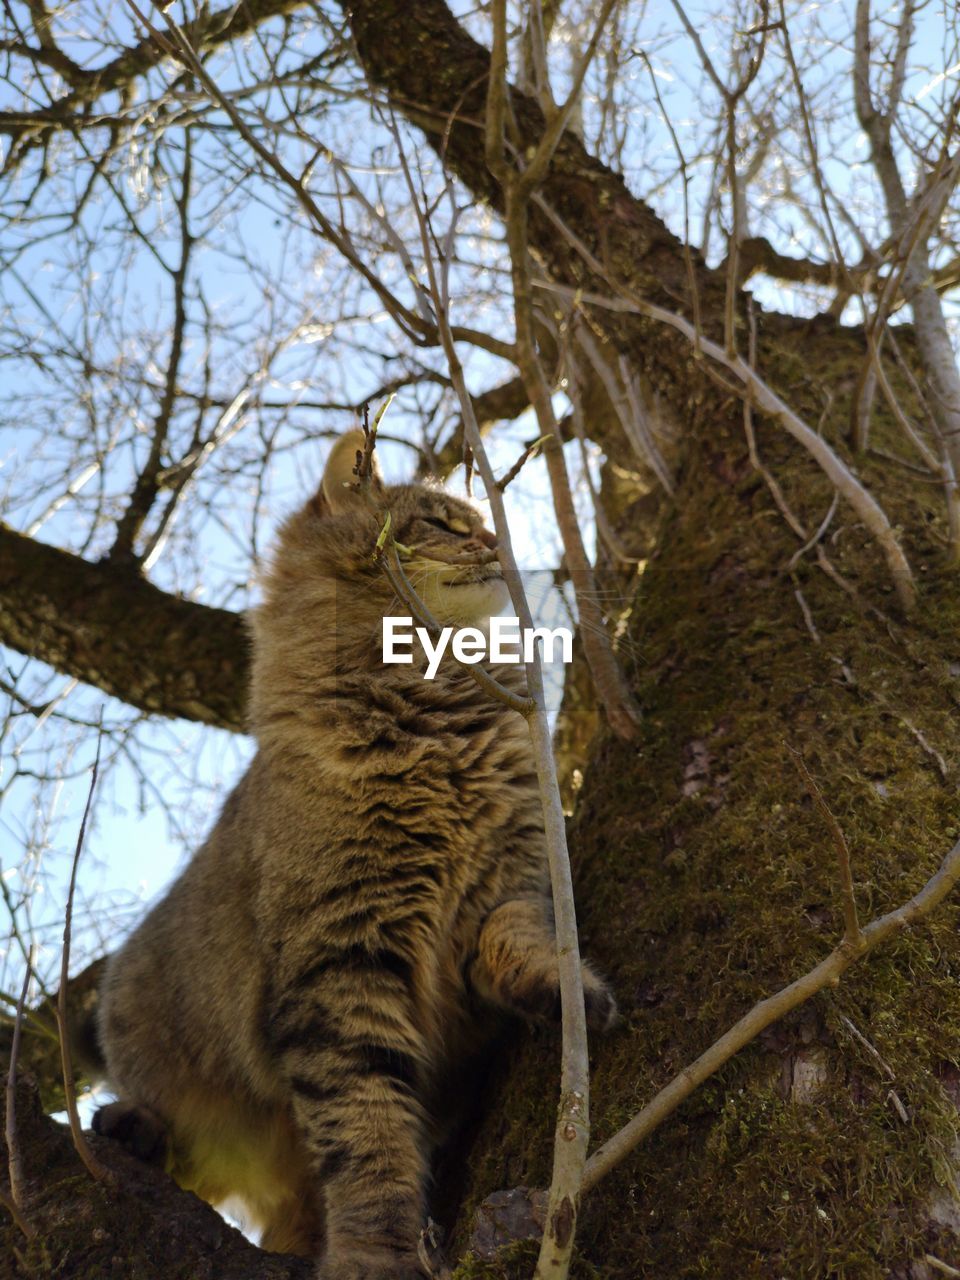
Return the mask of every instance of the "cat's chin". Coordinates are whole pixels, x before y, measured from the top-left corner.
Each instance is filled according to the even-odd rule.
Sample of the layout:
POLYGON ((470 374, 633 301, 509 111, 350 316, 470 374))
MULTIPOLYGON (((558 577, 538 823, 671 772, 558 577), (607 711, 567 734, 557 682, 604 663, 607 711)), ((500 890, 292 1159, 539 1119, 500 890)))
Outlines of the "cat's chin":
POLYGON ((478 626, 485 627, 490 618, 502 612, 509 602, 509 592, 506 584, 500 576, 492 576, 480 581, 437 583, 435 589, 436 600, 430 602, 432 611, 442 625, 478 626))

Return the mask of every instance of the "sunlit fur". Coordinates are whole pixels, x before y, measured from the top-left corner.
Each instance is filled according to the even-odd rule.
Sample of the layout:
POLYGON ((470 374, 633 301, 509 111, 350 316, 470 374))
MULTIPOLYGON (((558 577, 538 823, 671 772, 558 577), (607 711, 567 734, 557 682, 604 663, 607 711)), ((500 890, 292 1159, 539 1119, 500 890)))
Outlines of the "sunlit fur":
MULTIPOLYGON (((286 523, 263 583, 264 601, 253 617, 253 675, 250 714, 259 752, 188 868, 109 964, 102 993, 100 1038, 119 1105, 100 1114, 103 1132, 129 1133, 143 1115, 167 1129, 168 1168, 180 1182, 213 1202, 228 1202, 262 1232, 265 1248, 314 1254, 323 1280, 407 1280, 421 1274, 416 1258, 432 1150, 444 1127, 451 1072, 488 1032, 483 1006, 556 1019, 559 1001, 538 792, 526 727, 520 717, 492 699, 448 658, 428 683, 421 665, 385 666, 380 659, 383 614, 403 612, 374 554, 379 524, 366 499, 348 489, 358 437, 350 435, 333 450, 319 495, 286 523)), ((407 571, 440 621, 481 625, 505 601, 496 563, 462 571, 446 559, 493 541, 472 507, 433 487, 385 486, 377 479, 374 505, 391 511, 395 536, 410 550, 407 571)), ((613 1001, 603 983, 585 967, 588 1010, 595 1026, 613 1018, 613 1001)), ((516 684, 520 669, 507 666, 498 674, 516 684)))

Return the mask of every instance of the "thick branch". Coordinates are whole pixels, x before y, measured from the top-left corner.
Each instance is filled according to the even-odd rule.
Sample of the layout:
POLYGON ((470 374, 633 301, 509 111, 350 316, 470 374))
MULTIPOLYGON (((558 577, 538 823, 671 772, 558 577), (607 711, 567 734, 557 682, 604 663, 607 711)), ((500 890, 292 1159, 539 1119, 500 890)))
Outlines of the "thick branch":
POLYGON ((34 1240, 26 1241, 7 1214, 0 1208, 0 1258, 9 1260, 12 1271, 0 1264, 3 1276, 46 1276, 105 1277, 120 1274, 140 1280, 174 1280, 178 1277, 230 1276, 231 1280, 307 1280, 314 1272, 309 1260, 261 1251, 199 1198, 181 1189, 161 1171, 131 1157, 114 1140, 87 1135, 97 1157, 116 1174, 109 1187, 90 1178, 76 1154, 67 1129, 42 1114, 37 1093, 25 1081, 17 1088, 16 1111, 24 1158, 24 1204, 36 1232, 34 1240))
POLYGON ((875 272, 858 268, 851 270, 829 261, 820 262, 805 258, 796 258, 781 253, 764 237, 748 237, 740 243, 740 268, 742 279, 747 280, 756 273, 761 272, 777 280, 839 288, 847 284, 851 277, 858 287, 865 290, 874 286, 876 278, 875 272))
MULTIPOLYGON (((27 140, 40 141, 51 133, 73 126, 82 117, 85 122, 97 123, 102 117, 97 114, 83 114, 85 109, 111 91, 127 91, 134 81, 148 72, 169 55, 151 34, 125 50, 100 68, 83 69, 73 64, 68 80, 72 87, 70 92, 49 106, 28 111, 0 111, 0 135, 4 134, 20 143, 20 151, 27 140)), ((304 0, 248 0, 242 5, 227 5, 211 13, 206 13, 184 26, 193 46, 209 52, 248 34, 272 17, 288 15, 302 6, 304 0)))
MULTIPOLYGON (((346 8, 360 59, 370 79, 388 92, 394 105, 425 131, 469 190, 502 211, 502 189, 487 169, 483 145, 486 90, 491 55, 460 27, 442 0, 420 0, 412 6, 399 0, 356 0, 346 8), (430 50, 424 57, 409 57, 409 49, 430 50)), ((673 304, 687 295, 687 277, 681 244, 648 207, 631 195, 621 177, 588 154, 573 132, 562 135, 540 190, 547 204, 558 211, 614 273, 648 297, 673 304)), ((555 278, 574 284, 587 281, 582 264, 543 215, 530 209, 530 244, 545 257, 555 278)), ((539 106, 530 99, 509 89, 511 115, 516 121, 519 148, 524 152, 544 135, 544 121, 539 106)), ((706 291, 722 309, 723 280, 697 260, 701 292, 706 291)))
POLYGON ((242 617, 228 611, 196 604, 162 592, 132 570, 87 561, 28 538, 0 524, 0 642, 93 685, 144 711, 194 720, 235 731, 242 730, 248 659, 248 641, 242 617))

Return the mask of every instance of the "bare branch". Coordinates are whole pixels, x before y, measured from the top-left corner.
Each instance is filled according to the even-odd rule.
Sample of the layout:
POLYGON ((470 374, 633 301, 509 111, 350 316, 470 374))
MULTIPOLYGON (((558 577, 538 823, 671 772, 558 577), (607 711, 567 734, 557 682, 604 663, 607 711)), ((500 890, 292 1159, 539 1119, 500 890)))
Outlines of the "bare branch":
POLYGON ((98 687, 145 711, 202 721, 237 731, 243 728, 248 643, 246 627, 240 615, 198 604, 164 593, 138 575, 115 565, 93 563, 22 536, 0 523, 0 641, 98 687))
POLYGON ((27 993, 33 971, 32 956, 26 967, 14 1023, 6 1090, 5 1115, 5 1139, 8 1157, 9 1197, 5 1193, 3 1202, 11 1213, 19 1228, 27 1238, 32 1238, 36 1233, 23 1211, 23 1178, 22 1161, 17 1132, 15 1091, 21 1031, 27 993))
POLYGON ((68 979, 72 920, 77 871, 86 833, 87 824, 98 779, 102 738, 102 715, 88 793, 81 821, 73 860, 65 915, 60 982, 56 1008, 56 1015, 60 1041, 61 1060, 66 1107, 71 1135, 77 1152, 91 1176, 98 1181, 109 1181, 111 1176, 105 1167, 93 1156, 82 1130, 77 1110, 67 1010, 68 979))
POLYGON ((189 211, 192 175, 191 129, 184 130, 184 151, 180 196, 175 200, 180 223, 180 260, 172 274, 174 315, 164 389, 154 422, 149 455, 136 481, 126 509, 118 524, 116 537, 108 558, 118 561, 136 561, 134 542, 159 492, 162 461, 170 427, 183 352, 186 323, 186 287, 191 251, 194 241, 189 228, 189 211))
POLYGON ((856 944, 851 944, 846 938, 819 964, 794 982, 757 1004, 739 1020, 702 1055, 676 1075, 632 1120, 593 1154, 585 1166, 583 1192, 592 1188, 661 1124, 682 1102, 727 1061, 753 1040, 766 1028, 828 986, 836 986, 847 969, 858 960, 917 921, 929 915, 946 897, 960 879, 960 845, 959 841, 945 857, 939 869, 915 896, 901 906, 867 925, 856 944))
MULTIPOLYGON (((0 134, 5 134, 16 141, 6 167, 28 147, 42 143, 52 132, 102 122, 103 116, 98 113, 84 114, 83 108, 112 91, 125 92, 134 81, 168 57, 169 44, 152 31, 133 48, 125 49, 107 65, 89 69, 74 67, 67 75, 63 66, 57 68, 71 86, 72 91, 49 106, 31 111, 0 111, 0 134)), ((230 4, 187 23, 185 30, 191 44, 206 51, 227 45, 255 28, 269 17, 288 14, 300 6, 304 0, 251 0, 239 8, 230 4)))
POLYGON ((553 495, 554 509, 577 599, 584 650, 598 696, 614 731, 625 740, 635 735, 639 714, 611 647, 597 603, 593 573, 583 541, 572 497, 549 387, 536 349, 527 232, 530 186, 515 179, 509 171, 504 171, 505 190, 504 194, 507 241, 510 252, 516 332, 516 358, 542 437, 549 437, 543 452, 553 495))
POLYGON ((823 818, 832 836, 836 850, 843 898, 845 923, 844 941, 853 946, 858 946, 862 939, 862 930, 859 922, 852 876, 850 853, 842 828, 827 804, 819 787, 808 769, 801 753, 789 744, 785 744, 815 805, 823 818))
MULTIPOLYGON (((574 70, 570 90, 566 100, 547 120, 547 124, 533 157, 516 180, 518 198, 525 198, 542 180, 545 174, 580 96, 585 75, 593 59, 601 35, 617 0, 603 0, 594 28, 593 33, 574 70)), ((492 127, 496 128, 498 123, 495 119, 492 127)))
MULTIPOLYGON (((822 436, 800 419, 739 355, 730 356, 720 345, 702 337, 701 346, 704 353, 737 377, 744 394, 748 394, 757 406, 780 422, 817 462, 879 543, 887 561, 900 604, 905 612, 911 612, 916 602, 916 594, 912 572, 895 532, 886 514, 822 436)), ((618 287, 619 298, 607 298, 538 280, 534 282, 537 286, 583 302, 617 311, 633 311, 668 325, 683 334, 693 344, 697 336, 692 324, 683 317, 635 296, 628 290, 618 287)))

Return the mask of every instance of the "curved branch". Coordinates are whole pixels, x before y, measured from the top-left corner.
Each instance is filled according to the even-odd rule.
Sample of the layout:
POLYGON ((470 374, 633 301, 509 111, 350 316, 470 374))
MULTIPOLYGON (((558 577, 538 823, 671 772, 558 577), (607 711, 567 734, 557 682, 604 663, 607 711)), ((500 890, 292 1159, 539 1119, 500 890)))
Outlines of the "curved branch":
POLYGON ((836 986, 847 969, 878 946, 928 915, 944 900, 960 879, 960 843, 956 843, 945 857, 937 871, 913 897, 899 907, 872 921, 854 940, 846 937, 815 967, 776 993, 758 1002, 693 1063, 683 1069, 630 1121, 592 1155, 586 1166, 583 1185, 584 1192, 589 1191, 711 1075, 737 1052, 757 1037, 763 1030, 827 986, 836 986))

